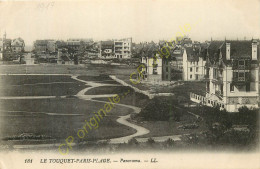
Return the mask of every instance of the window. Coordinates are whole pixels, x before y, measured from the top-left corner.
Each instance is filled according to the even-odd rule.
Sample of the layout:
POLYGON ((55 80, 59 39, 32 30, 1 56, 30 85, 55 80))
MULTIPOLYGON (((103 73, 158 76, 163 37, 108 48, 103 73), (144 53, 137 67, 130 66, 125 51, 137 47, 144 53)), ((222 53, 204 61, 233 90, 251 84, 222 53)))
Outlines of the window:
POLYGON ((238 75, 238 81, 245 81, 245 72, 239 72, 238 75))
POLYGON ((190 79, 192 79, 192 75, 190 75, 190 79))
POLYGON ((210 91, 210 82, 206 82, 207 90, 208 91, 210 91))
POLYGON ((245 61, 243 60, 239 60, 238 63, 238 68, 243 69, 245 68, 245 61))
POLYGON ((215 69, 213 67, 213 78, 215 78, 215 69))
POLYGON ((198 67, 196 67, 196 72, 198 72, 198 67))
POLYGON ((246 86, 246 92, 250 92, 250 83, 247 83, 246 86))
POLYGON ((158 68, 153 68, 153 74, 158 74, 157 69, 158 68))
POLYGON ((166 67, 166 72, 168 72, 168 67, 166 67))
POLYGON ((233 72, 233 79, 236 80, 237 80, 238 76, 238 72, 233 72))
POLYGON ((232 84, 230 84, 230 92, 234 92, 234 85, 232 84))
POLYGON ((239 60, 239 66, 244 66, 245 65, 245 61, 243 60, 239 60))
POLYGON ((190 72, 192 72, 192 68, 190 68, 190 72))
POLYGON ((198 61, 196 62, 197 64, 198 66, 198 61))

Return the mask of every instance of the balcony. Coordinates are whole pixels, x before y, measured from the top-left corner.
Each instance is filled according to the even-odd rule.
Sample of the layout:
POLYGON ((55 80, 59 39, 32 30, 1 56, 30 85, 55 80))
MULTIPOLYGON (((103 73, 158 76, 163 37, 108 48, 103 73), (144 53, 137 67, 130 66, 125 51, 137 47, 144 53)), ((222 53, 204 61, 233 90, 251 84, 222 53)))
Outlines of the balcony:
POLYGON ((120 54, 122 54, 122 51, 115 51, 115 53, 120 54))
POLYGON ((123 42, 115 42, 115 46, 122 46, 123 44, 123 42))

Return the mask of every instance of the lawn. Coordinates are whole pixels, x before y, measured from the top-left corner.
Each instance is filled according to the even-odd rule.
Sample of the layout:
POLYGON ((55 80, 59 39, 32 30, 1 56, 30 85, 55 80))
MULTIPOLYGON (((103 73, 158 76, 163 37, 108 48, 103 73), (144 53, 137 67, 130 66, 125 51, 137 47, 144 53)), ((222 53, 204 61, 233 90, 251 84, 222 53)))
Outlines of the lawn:
MULTIPOLYGON (((135 92, 131 89, 130 88, 130 92, 127 95, 127 96, 122 99, 121 99, 120 99, 120 103, 123 104, 130 105, 142 108, 142 107, 147 106, 145 105, 149 102, 149 98, 146 96, 142 94, 135 92)), ((108 99, 106 98, 96 98, 93 100, 99 100, 104 101, 108 99)), ((122 98, 123 94, 124 93, 117 93, 120 97, 121 98, 122 98)))
POLYGON ((111 75, 120 75, 124 74, 129 76, 132 72, 136 70, 135 67, 131 66, 127 66, 107 65, 99 64, 91 65, 93 64, 72 65, 67 65, 47 64, 41 64, 39 65, 1 65, 0 68, 0 73, 5 74, 70 74, 92 76, 99 76, 100 74, 111 75))
POLYGON ((43 76, 39 76, 31 75, 27 76, 21 75, 15 75, 9 76, 3 75, 5 76, 0 76, 0 96, 54 96, 73 95, 77 94, 79 91, 87 87, 84 83, 77 81, 73 79, 69 76, 48 76, 50 75, 43 76))
POLYGON ((69 82, 69 83, 44 84, 32 85, 1 85, 0 88, 0 96, 60 96, 71 95, 75 95, 81 90, 87 87, 85 84, 69 82))
POLYGON ((7 85, 24 85, 28 84, 43 83, 63 82, 76 82, 80 84, 83 83, 78 81, 77 81, 71 78, 71 76, 65 76, 59 75, 61 76, 49 75, 41 75, 43 76, 35 75, 4 75, 0 76, 0 84, 7 85))
MULTIPOLYGON (((72 135, 78 142, 77 131, 80 129, 86 124, 85 120, 89 120, 93 116, 93 112, 97 112, 100 108, 104 108, 104 103, 99 102, 82 100, 75 97, 62 98, 56 97, 57 98, 45 99, 12 99, 8 100, 2 99, 0 101, 0 137, 4 145, 6 140, 21 138, 21 134, 30 135, 38 138, 45 139, 45 143, 54 142, 63 142, 68 136, 72 135)), ((12 76, 1 75, 0 94, 2 96, 51 96, 74 95, 78 93, 81 90, 87 87, 84 83, 75 80, 68 76, 58 75, 53 76, 49 75, 30 75, 26 76, 22 75, 10 75, 12 76)), ((99 124, 99 128, 95 130, 90 131, 86 140, 92 140, 107 139, 129 135, 135 133, 133 129, 115 122, 118 116, 126 115, 132 112, 134 110, 120 106, 115 106, 99 124)), ((82 79, 111 81, 113 83, 109 77, 103 75, 102 78, 99 76, 81 76, 82 79)), ((29 142, 42 141, 40 140, 30 140, 26 139, 21 141, 17 144, 25 144, 29 142)), ((100 90, 99 94, 106 94, 105 89, 100 90)), ((111 91, 111 87, 107 87, 107 91, 111 91)), ((103 100, 108 102, 108 97, 103 100)), ((125 91, 123 86, 120 90, 125 91)), ((112 87, 113 89, 119 91, 117 89, 112 87)))
POLYGON ((131 91, 133 90, 129 87, 123 86, 100 86, 102 87, 97 87, 89 90, 84 94, 89 95, 93 95, 108 94, 116 94, 127 93, 129 89, 131 91))
MULTIPOLYGON (((78 76, 78 78, 86 81, 106 81, 113 80, 107 75, 93 76, 84 76, 80 75, 82 76, 78 76)), ((114 79, 113 81, 115 82, 114 79)))
MULTIPOLYGON (((12 136, 17 136, 23 133, 32 133, 36 135, 45 135, 53 138, 58 141, 63 140, 71 135, 76 137, 76 133, 78 129, 82 128, 85 123, 84 120, 88 120, 92 117, 92 113, 104 107, 104 103, 80 100, 78 99, 39 99, 35 100, 0 100, 0 105, 1 109, 0 113, 1 117, 1 139, 12 136)), ((100 123, 99 128, 90 132, 88 138, 90 140, 94 140, 99 139, 116 137, 123 136, 134 133, 134 131, 127 127, 123 126, 116 122, 119 115, 125 115, 131 112, 131 109, 123 108, 119 106, 115 106, 109 113, 100 123)))
POLYGON ((188 99, 190 98, 190 92, 191 92, 201 95, 205 95, 206 91, 206 83, 201 81, 197 81, 199 82, 183 82, 183 84, 181 85, 179 85, 173 88, 171 91, 173 93, 177 96, 183 96, 188 99))

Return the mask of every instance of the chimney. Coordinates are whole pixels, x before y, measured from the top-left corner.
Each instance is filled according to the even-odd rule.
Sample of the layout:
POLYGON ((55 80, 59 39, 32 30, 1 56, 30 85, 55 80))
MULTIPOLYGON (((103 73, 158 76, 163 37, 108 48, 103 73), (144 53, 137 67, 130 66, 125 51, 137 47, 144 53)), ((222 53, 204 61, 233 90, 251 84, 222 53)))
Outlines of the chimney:
POLYGON ((252 44, 252 60, 257 60, 257 42, 253 41, 252 44))
POLYGON ((230 43, 226 42, 226 59, 229 60, 230 60, 230 43))

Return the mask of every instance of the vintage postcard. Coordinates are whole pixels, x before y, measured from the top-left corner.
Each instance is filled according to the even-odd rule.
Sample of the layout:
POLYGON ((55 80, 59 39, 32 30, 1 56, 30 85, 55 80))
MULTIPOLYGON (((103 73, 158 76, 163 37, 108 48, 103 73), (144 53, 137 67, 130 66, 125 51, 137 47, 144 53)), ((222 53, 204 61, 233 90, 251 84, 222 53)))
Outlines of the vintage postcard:
POLYGON ((259 114, 260 20, 260 0, 254 0, 137 0, 39 1, 0 1, 0 169, 91 168, 113 169, 117 168, 190 169, 260 169, 259 128, 259 114))

